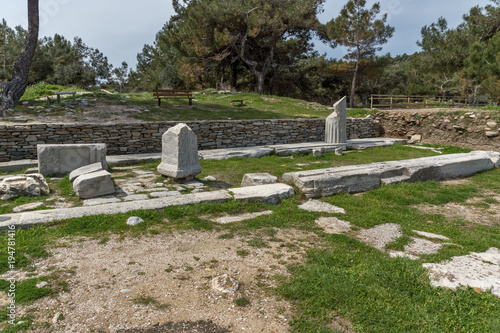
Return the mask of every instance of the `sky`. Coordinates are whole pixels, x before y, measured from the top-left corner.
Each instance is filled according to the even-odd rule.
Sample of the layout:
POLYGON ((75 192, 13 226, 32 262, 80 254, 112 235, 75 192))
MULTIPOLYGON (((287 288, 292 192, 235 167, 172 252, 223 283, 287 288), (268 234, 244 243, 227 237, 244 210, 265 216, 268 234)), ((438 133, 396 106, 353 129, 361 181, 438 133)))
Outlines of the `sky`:
MULTIPOLYGON (((39 36, 53 36, 57 33, 72 41, 75 36, 81 37, 87 46, 100 50, 115 67, 119 67, 122 61, 126 61, 130 68, 135 68, 137 54, 141 52, 144 44, 153 44, 156 34, 170 18, 173 12, 170 0, 40 0, 40 29, 39 36)), ((462 17, 475 5, 484 6, 492 2, 488 0, 378 0, 381 7, 381 14, 388 13, 387 23, 395 28, 394 36, 383 47, 381 54, 390 53, 394 56, 405 53, 411 54, 420 50, 416 44, 421 37, 420 32, 423 26, 433 24, 441 15, 447 19, 449 28, 455 27, 462 22, 462 17)), ((4 18, 10 27, 20 25, 27 29, 27 0, 0 0, 0 19, 4 18)), ((341 9, 348 0, 326 0, 323 13, 319 15, 320 22, 325 23, 338 16, 341 9)), ((344 48, 340 47, 333 49, 317 40, 314 47, 321 54, 326 54, 328 58, 342 58, 346 52, 344 48)), ((367 5, 371 7, 376 0, 367 0, 367 5)))

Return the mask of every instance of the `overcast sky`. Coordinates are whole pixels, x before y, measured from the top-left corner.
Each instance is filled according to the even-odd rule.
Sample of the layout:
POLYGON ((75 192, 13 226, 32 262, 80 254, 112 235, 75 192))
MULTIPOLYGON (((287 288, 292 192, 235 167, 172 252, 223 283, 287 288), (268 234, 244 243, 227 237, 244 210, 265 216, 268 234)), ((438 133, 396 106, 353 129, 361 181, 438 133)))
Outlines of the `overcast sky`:
MULTIPOLYGON (((40 0, 40 36, 54 36, 55 32, 71 40, 76 36, 81 37, 86 44, 103 52, 114 66, 118 66, 125 60, 131 68, 135 68, 137 55, 146 43, 152 44, 156 34, 169 19, 173 12, 170 0, 143 0, 139 1, 125 0, 40 0)), ((462 17, 475 5, 484 6, 492 2, 488 0, 379 0, 382 12, 388 14, 388 23, 396 28, 394 35, 383 47, 382 53, 390 52, 392 56, 405 53, 410 54, 420 50, 415 42, 420 39, 421 28, 434 22, 441 16, 446 18, 451 28, 462 22, 462 17)), ((20 24, 27 29, 27 0, 0 0, 0 17, 5 18, 10 28, 20 24)), ((325 11, 318 17, 323 24, 339 15, 340 10, 347 0, 325 0, 325 11)), ((326 53, 329 58, 342 58, 346 52, 341 48, 332 49, 318 41, 315 48, 321 53, 326 53)), ((377 1, 367 0, 369 6, 377 1)))

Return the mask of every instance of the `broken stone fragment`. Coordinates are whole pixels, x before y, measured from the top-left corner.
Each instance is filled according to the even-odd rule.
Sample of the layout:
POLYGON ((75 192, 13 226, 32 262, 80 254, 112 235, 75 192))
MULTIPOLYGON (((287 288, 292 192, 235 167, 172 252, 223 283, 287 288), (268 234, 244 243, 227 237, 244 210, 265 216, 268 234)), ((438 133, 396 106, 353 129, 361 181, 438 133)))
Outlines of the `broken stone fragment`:
POLYGON ((0 195, 2 200, 11 200, 23 196, 35 197, 43 194, 48 195, 50 191, 49 187, 44 177, 40 174, 31 174, 27 175, 8 177, 0 182, 0 195))
POLYGON ((81 176, 76 179, 73 184, 73 188, 75 192, 81 199, 86 199, 112 194, 115 192, 115 187, 111 177, 110 173, 104 170, 99 171, 84 175, 81 176))
POLYGON ((247 186, 253 186, 269 184, 273 184, 278 182, 278 178, 269 174, 270 173, 251 173, 249 174, 245 174, 243 177, 241 185, 242 187, 247 186))
POLYGON ((70 182, 72 182, 79 176, 95 172, 103 170, 103 167, 101 162, 97 162, 97 163, 90 164, 79 168, 74 170, 70 173, 69 178, 70 182))

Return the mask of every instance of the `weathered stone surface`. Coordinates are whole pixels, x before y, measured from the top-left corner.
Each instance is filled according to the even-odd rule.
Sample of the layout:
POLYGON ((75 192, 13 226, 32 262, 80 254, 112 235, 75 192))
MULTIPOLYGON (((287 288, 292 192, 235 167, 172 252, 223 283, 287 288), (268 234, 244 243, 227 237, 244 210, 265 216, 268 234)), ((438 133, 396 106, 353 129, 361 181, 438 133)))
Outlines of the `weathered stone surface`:
POLYGON ((478 172, 492 169, 500 163, 499 153, 493 152, 476 151, 466 154, 454 154, 399 161, 393 161, 315 170, 301 171, 283 174, 284 182, 294 183, 307 197, 312 198, 332 195, 338 193, 351 193, 367 191, 379 187, 382 182, 386 184, 393 184, 405 181, 410 182, 432 180, 440 180, 468 176, 478 172))
POLYGON ((346 115, 347 107, 346 102, 347 98, 343 96, 343 98, 333 105, 335 111, 326 118, 325 135, 325 142, 330 143, 346 143, 347 138, 346 131, 346 115))
POLYGON ((432 285, 437 287, 456 288, 462 286, 469 286, 475 288, 479 288, 484 291, 491 291, 495 296, 500 296, 500 252, 498 248, 489 248, 486 252, 480 253, 474 253, 464 256, 451 257, 451 260, 441 263, 426 263, 422 266, 429 270, 431 282, 432 285))
POLYGON ((487 131, 486 130, 485 135, 490 138, 496 137, 500 134, 498 132, 494 131, 487 131))
POLYGON ((445 240, 449 240, 449 238, 445 236, 437 234, 421 231, 417 230, 413 230, 413 232, 417 233, 418 235, 423 236, 428 238, 437 239, 445 240))
POLYGON ((110 196, 108 197, 103 197, 91 199, 88 199, 84 200, 83 205, 86 206, 92 206, 105 204, 121 202, 123 201, 119 199, 114 196, 110 196))
POLYGON ((422 136, 420 135, 412 135, 409 141, 407 142, 411 144, 414 143, 420 143, 422 140, 422 136))
POLYGON ((73 188, 75 192, 80 198, 84 199, 88 199, 111 194, 115 193, 115 187, 111 177, 110 173, 104 170, 103 170, 83 175, 79 177, 75 180, 73 184, 73 188))
POLYGON ((185 124, 181 123, 171 128, 162 135, 162 160, 157 169, 160 174, 176 179, 190 179, 201 172, 201 166, 198 160, 198 151, 196 134, 185 124))
POLYGON ((82 175, 91 173, 103 170, 103 167, 101 162, 97 162, 99 163, 95 163, 84 166, 74 170, 70 173, 69 178, 70 182, 72 182, 78 177, 82 175))
POLYGON ((10 200, 19 197, 24 196, 28 196, 32 197, 50 193, 49 187, 44 177, 40 174, 32 174, 28 175, 25 175, 9 177, 4 179, 0 182, 0 198, 3 200, 10 200))
POLYGON ((199 151, 200 159, 222 160, 239 157, 244 158, 258 158, 271 155, 274 149, 263 147, 244 147, 246 148, 219 149, 203 151, 199 151))
POLYGON ((389 223, 376 226, 370 229, 365 229, 361 231, 358 235, 358 239, 371 246, 383 251, 386 245, 396 240, 403 235, 400 225, 393 223, 389 223))
POLYGON ((42 206, 43 206, 43 202, 33 202, 35 203, 30 203, 18 206, 13 208, 12 212, 17 213, 27 211, 31 211, 42 206))
POLYGON ((264 212, 248 213, 242 214, 234 216, 226 216, 218 218, 211 220, 217 223, 223 224, 237 222, 255 218, 261 216, 266 215, 270 215, 274 212, 272 211, 262 211, 264 212))
POLYGON ((409 253, 413 255, 433 254, 437 253, 442 248, 443 244, 420 238, 412 237, 412 241, 404 247, 405 252, 409 253))
POLYGON ((345 210, 344 209, 319 200, 308 200, 307 202, 303 204, 298 206, 300 208, 308 211, 319 212, 336 213, 340 213, 345 214, 345 210))
POLYGON ((39 144, 37 147, 39 170, 42 175, 47 176, 56 176, 65 175, 80 167, 99 162, 102 163, 103 169, 107 169, 106 154, 106 144, 63 144, 57 145, 39 144))
POLYGON ((273 184, 278 182, 278 178, 269 174, 270 173, 252 173, 250 174, 245 174, 243 177, 241 184, 242 187, 248 186, 252 186, 269 184, 273 184))
POLYGON ((323 228, 325 233, 330 234, 341 234, 349 232, 351 229, 351 225, 349 222, 343 221, 335 217, 321 217, 315 221, 318 226, 323 228))
POLYGON ((293 187, 285 184, 278 183, 272 184, 253 186, 228 189, 234 196, 234 200, 251 201, 256 201, 275 204, 279 203, 281 199, 292 197, 294 193, 293 187))
POLYGON ((221 293, 227 293, 232 294, 236 292, 239 288, 240 285, 238 281, 231 277, 227 274, 223 274, 212 279, 211 282, 211 286, 214 291, 221 293))
POLYGON ((28 226, 66 219, 103 214, 108 215, 118 214, 136 210, 151 210, 162 209, 171 206, 178 206, 203 203, 222 203, 234 199, 225 189, 218 191, 214 191, 155 199, 127 202, 113 203, 94 206, 91 210, 87 207, 79 207, 67 208, 11 214, 5 214, 0 216, 0 230, 6 229, 10 225, 23 226, 28 226))

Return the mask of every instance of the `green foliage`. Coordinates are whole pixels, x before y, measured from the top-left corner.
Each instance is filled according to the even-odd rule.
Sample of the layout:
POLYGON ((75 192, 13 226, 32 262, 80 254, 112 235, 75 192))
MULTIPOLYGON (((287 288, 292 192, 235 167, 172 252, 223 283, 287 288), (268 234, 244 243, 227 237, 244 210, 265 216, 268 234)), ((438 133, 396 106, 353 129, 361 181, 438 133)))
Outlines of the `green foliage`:
POLYGON ((250 304, 250 302, 247 298, 243 297, 239 298, 234 300, 236 301, 234 301, 237 306, 242 307, 246 306, 246 305, 250 304))
POLYGON ((449 29, 446 19, 442 17, 436 22, 422 28, 422 40, 417 43, 424 51, 415 58, 414 66, 417 70, 412 72, 411 78, 417 85, 430 84, 433 93, 438 92, 444 95, 448 93, 465 95, 472 94, 476 97, 479 92, 489 93, 491 97, 496 98, 500 97, 500 59, 498 55, 498 49, 500 45, 500 3, 495 0, 492 5, 488 5, 483 8, 476 6, 471 9, 468 14, 464 15, 462 23, 454 29, 449 29))
POLYGON ((380 3, 375 3, 370 10, 366 8, 366 0, 350 0, 342 9, 339 16, 327 23, 326 27, 329 38, 339 44, 347 47, 348 52, 345 57, 348 61, 355 61, 355 66, 353 74, 351 89, 350 107, 354 108, 354 99, 356 87, 356 81, 359 69, 359 64, 362 59, 373 57, 376 51, 382 50, 379 45, 385 44, 394 32, 394 28, 385 24, 387 19, 387 13, 380 19, 375 18, 380 12, 380 3))

